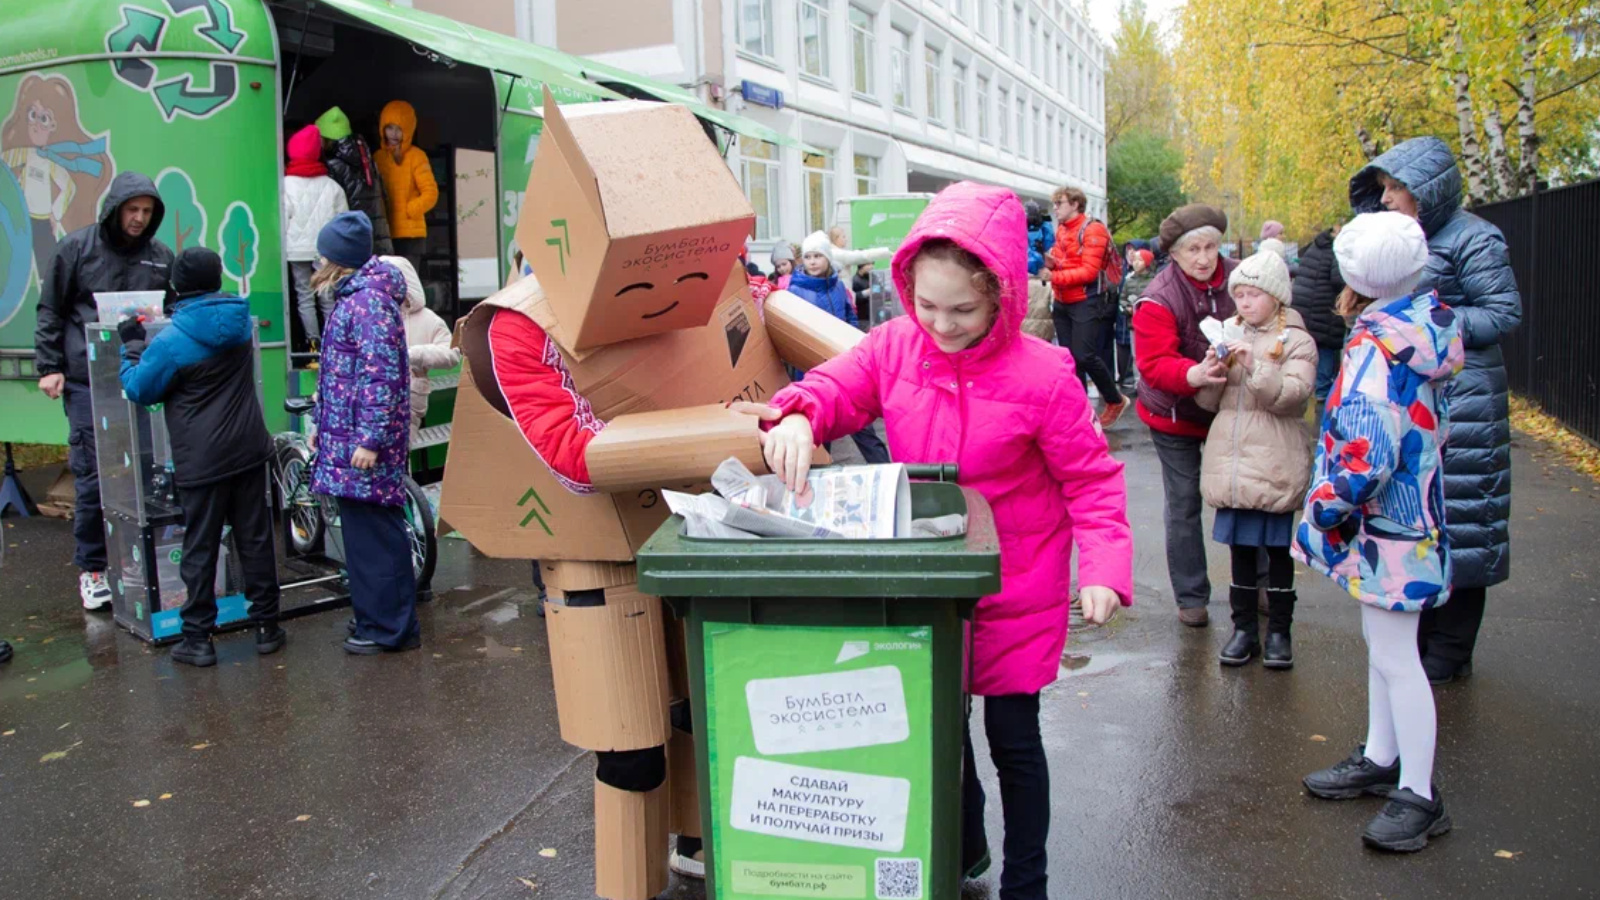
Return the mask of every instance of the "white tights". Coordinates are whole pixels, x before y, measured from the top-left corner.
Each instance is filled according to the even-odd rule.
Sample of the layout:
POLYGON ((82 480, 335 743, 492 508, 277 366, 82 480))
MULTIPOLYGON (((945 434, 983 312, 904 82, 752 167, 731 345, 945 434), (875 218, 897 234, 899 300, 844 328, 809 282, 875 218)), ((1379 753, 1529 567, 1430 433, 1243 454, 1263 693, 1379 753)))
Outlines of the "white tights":
POLYGON ((1369 648, 1369 728, 1364 754, 1375 763, 1388 767, 1398 758, 1401 764, 1399 785, 1425 798, 1432 799, 1432 776, 1437 730, 1434 698, 1421 662, 1417 640, 1420 614, 1389 611, 1365 604, 1361 605, 1363 633, 1369 648))

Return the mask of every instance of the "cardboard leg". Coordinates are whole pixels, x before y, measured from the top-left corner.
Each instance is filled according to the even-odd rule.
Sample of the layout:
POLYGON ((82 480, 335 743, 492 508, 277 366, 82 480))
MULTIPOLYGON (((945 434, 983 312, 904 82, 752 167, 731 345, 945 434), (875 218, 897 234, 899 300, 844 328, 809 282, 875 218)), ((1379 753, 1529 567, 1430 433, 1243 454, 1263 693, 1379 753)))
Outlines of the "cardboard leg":
POLYGON ((595 894, 606 900, 650 900, 666 890, 668 883, 668 789, 666 785, 645 793, 624 791, 595 780, 595 894))
POLYGON ((561 739, 582 749, 600 751, 636 750, 666 745, 670 731, 668 720, 668 682, 662 606, 658 598, 641 595, 631 585, 605 589, 605 606, 573 607, 550 603, 545 609, 561 739))
POLYGON ((670 793, 670 833, 693 838, 703 837, 700 814, 697 771, 693 736, 686 732, 674 729, 667 751, 668 757, 668 786, 670 793))

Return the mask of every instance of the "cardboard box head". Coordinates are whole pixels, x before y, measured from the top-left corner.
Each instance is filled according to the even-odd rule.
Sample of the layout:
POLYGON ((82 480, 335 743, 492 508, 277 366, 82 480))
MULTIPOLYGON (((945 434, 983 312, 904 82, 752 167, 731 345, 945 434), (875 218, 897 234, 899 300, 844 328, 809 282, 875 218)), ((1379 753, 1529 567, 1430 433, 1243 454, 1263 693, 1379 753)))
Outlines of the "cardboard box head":
POLYGON ((754 212, 729 168, 694 116, 681 105, 639 101, 599 102, 558 107, 546 89, 543 128, 515 237, 538 277, 567 340, 563 348, 577 352, 663 332, 705 326, 722 298, 726 272, 735 262, 755 224, 754 212))

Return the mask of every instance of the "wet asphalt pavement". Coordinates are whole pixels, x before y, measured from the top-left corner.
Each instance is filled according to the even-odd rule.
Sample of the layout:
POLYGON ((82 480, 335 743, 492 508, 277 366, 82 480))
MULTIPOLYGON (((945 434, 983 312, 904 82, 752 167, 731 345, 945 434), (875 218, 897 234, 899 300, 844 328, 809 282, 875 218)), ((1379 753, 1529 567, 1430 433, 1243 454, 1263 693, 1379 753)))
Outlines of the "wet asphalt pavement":
MULTIPOLYGON (((591 759, 558 739, 545 638, 525 563, 484 560, 459 541, 444 541, 435 602, 422 607, 423 650, 373 658, 346 656, 339 648, 346 614, 334 611, 291 621, 285 651, 258 658, 247 634, 220 637, 216 669, 187 669, 77 606, 68 522, 6 518, 0 585, 0 634, 16 643, 17 656, 0 673, 0 896, 24 898, 579 898, 591 896, 591 759)), ((1226 636, 1226 553, 1212 546, 1213 627, 1196 631, 1177 625, 1164 567, 1159 468, 1143 425, 1125 421, 1112 432, 1126 463, 1137 549, 1138 603, 1107 627, 1074 633, 1059 682, 1045 693, 1044 733, 1053 773, 1052 898, 1417 898, 1586 897, 1600 892, 1596 723, 1600 721, 1600 557, 1595 552, 1600 490, 1523 437, 1515 450, 1514 582, 1493 591, 1472 679, 1437 689, 1441 731, 1436 775, 1456 827, 1421 854, 1392 858, 1363 849, 1358 834, 1380 800, 1329 803, 1304 796, 1297 779, 1347 754, 1365 732, 1365 659, 1355 602, 1303 572, 1293 672, 1221 669, 1215 656, 1226 636)), ((999 802, 990 802, 991 833, 998 864, 999 802)), ((998 896, 995 871, 969 897, 998 896)), ((698 886, 675 883, 669 897, 701 897, 698 886)), ((979 762, 994 798, 993 769, 979 762)))

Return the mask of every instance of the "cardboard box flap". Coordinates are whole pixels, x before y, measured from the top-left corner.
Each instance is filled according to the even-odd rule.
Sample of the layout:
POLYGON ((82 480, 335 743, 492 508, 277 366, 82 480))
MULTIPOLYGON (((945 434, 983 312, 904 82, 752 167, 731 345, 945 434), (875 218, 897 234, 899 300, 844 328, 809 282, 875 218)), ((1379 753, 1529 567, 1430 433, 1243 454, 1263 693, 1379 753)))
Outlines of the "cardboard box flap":
POLYGON ((808 370, 851 349, 866 338, 864 333, 788 291, 775 291, 766 298, 764 309, 766 330, 780 359, 801 370, 808 370))
MULTIPOLYGON (((603 207, 598 175, 593 168, 568 124, 566 116, 562 115, 549 88, 545 86, 543 90, 545 104, 541 142, 550 141, 578 190, 588 199, 594 208, 599 209, 603 207)), ((628 105, 638 101, 624 101, 621 105, 628 105)))

